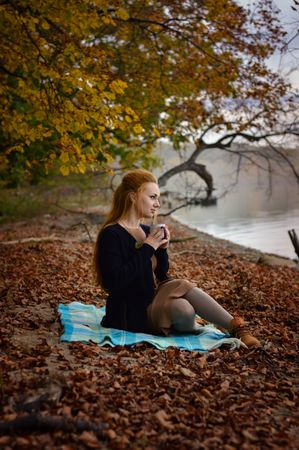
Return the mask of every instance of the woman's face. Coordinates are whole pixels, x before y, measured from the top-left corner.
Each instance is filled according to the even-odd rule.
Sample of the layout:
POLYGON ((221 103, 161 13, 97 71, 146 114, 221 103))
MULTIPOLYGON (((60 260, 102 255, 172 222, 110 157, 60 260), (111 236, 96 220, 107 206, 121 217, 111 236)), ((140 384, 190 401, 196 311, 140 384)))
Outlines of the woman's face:
POLYGON ((159 188, 157 184, 152 182, 148 182, 143 184, 140 191, 135 194, 135 200, 133 204, 139 218, 150 218, 154 216, 157 211, 160 207, 160 203, 159 201, 160 197, 160 193, 159 188))

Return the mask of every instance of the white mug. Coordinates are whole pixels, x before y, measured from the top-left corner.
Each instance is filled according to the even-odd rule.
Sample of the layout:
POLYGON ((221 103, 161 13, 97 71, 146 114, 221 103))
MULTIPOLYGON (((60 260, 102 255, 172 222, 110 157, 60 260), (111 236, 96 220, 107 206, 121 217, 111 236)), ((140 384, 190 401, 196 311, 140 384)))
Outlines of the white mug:
POLYGON ((157 224, 152 224, 150 227, 150 231, 151 233, 154 229, 159 228, 160 228, 164 229, 164 235, 163 239, 166 239, 167 236, 165 227, 167 226, 164 224, 159 223, 157 224))

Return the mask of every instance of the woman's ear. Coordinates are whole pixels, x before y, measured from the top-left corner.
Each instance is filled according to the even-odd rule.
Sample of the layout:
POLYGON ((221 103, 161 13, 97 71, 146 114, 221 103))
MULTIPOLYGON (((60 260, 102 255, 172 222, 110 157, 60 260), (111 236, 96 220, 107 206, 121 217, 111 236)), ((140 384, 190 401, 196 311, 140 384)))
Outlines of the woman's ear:
POLYGON ((136 192, 130 192, 129 197, 131 201, 132 204, 134 204, 136 200, 136 192))

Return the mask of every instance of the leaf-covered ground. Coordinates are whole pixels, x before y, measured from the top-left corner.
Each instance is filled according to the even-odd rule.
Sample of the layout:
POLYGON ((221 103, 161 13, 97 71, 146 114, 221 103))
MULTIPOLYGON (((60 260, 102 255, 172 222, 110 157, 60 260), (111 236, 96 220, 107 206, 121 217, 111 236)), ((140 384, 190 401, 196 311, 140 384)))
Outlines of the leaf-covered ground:
MULTIPOLYGON (((131 348, 102 348, 94 344, 68 344, 58 342, 62 330, 57 312, 58 303, 68 303, 75 300, 100 306, 106 295, 93 285, 91 265, 93 245, 88 238, 85 222, 74 224, 74 219, 45 217, 40 221, 1 226, 0 241, 49 236, 52 239, 0 245, 1 271, 0 309, 1 362, 0 383, 0 449, 54 449, 68 450, 97 448, 102 449, 225 449, 299 449, 298 368, 298 312, 299 272, 297 268, 259 263, 253 251, 235 252, 233 247, 199 233, 197 239, 172 244, 170 250, 172 275, 193 280, 235 314, 239 314, 248 320, 263 344, 260 349, 231 351, 223 348, 204 354, 171 348, 161 352, 145 344, 131 348)), ((195 233, 170 221, 173 238, 181 238, 195 233)), ((88 230, 93 237, 97 228, 88 223, 88 230)))

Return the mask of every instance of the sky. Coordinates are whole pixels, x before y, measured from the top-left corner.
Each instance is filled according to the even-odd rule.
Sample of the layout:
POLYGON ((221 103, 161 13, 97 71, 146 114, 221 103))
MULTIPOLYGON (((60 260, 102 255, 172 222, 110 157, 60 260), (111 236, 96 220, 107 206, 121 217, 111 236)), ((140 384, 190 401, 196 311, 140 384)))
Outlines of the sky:
MULTIPOLYGON (((289 76, 289 80, 296 89, 299 89, 299 35, 297 35, 296 39, 292 40, 289 46, 289 51, 283 54, 278 52, 268 60, 268 65, 272 70, 281 72, 284 74, 288 74, 292 68, 297 68, 289 76)), ((280 21, 288 33, 288 38, 289 40, 296 35, 299 27, 299 5, 296 11, 292 10, 291 6, 294 6, 294 0, 272 0, 279 10, 278 15, 280 21)), ((258 0, 237 0, 238 3, 246 7, 252 7, 254 3, 258 3, 258 0)))

